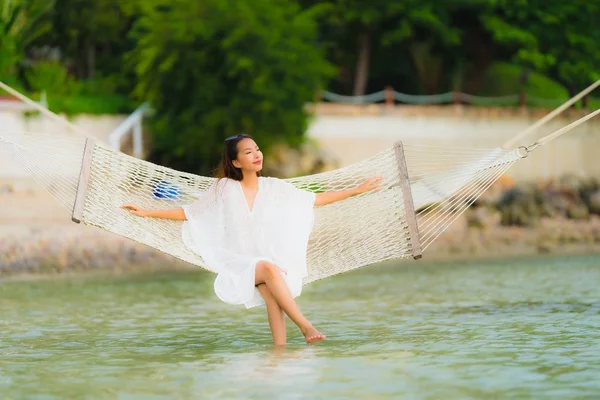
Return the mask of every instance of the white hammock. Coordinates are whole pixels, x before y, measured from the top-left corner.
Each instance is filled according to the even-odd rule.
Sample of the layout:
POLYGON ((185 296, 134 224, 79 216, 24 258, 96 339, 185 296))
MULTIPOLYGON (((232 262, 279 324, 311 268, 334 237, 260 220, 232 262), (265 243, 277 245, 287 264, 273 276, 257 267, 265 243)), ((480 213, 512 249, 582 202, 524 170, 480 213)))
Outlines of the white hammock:
MULTIPOLYGON (((511 150, 458 148, 396 145, 364 161, 333 171, 287 180, 298 187, 313 191, 335 191, 354 188, 368 178, 377 175, 385 177, 382 190, 370 192, 315 209, 315 226, 309 242, 308 257, 309 276, 305 279, 305 283, 385 260, 414 257, 419 259, 423 251, 515 162, 525 157, 538 146, 561 135, 598 114, 598 110, 529 146, 511 150)), ((213 182, 214 178, 199 176, 163 167, 120 153, 83 136, 49 135, 0 131, 0 142, 13 158, 56 198, 75 221, 98 227, 142 243, 206 269, 202 259, 183 245, 181 238, 181 222, 134 217, 119 207, 125 203, 134 203, 148 209, 174 208, 191 202, 213 182)))

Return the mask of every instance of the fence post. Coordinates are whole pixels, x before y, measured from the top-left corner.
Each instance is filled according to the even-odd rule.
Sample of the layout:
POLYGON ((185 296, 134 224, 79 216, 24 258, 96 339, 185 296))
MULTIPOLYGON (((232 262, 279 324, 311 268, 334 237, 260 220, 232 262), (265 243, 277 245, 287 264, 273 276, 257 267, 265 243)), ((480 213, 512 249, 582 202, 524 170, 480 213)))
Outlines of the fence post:
POLYGON ((390 86, 386 86, 384 90, 384 94, 385 102, 386 106, 394 106, 395 102, 394 95, 394 91, 392 87, 390 86))
POLYGON ((589 95, 587 95, 582 98, 582 106, 584 110, 589 108, 588 107, 589 95))
POLYGON ((453 90, 452 93, 452 103, 456 105, 459 105, 460 103, 460 92, 457 90, 453 90))
POLYGON ((525 90, 521 89, 520 93, 519 94, 519 106, 524 108, 525 107, 526 107, 527 100, 527 96, 525 90))

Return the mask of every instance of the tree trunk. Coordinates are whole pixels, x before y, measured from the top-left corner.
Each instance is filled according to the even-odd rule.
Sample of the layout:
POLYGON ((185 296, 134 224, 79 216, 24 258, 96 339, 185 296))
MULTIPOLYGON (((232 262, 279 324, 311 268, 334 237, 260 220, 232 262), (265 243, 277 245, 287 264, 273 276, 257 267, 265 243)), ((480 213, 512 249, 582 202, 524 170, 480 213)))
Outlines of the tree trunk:
MULTIPOLYGON (((568 86, 567 84, 568 95, 569 93, 569 98, 571 98, 577 95, 577 90, 576 90, 574 85, 573 84, 569 84, 568 86)), ((576 109, 577 107, 577 102, 570 107, 568 108, 572 109, 576 109)))
POLYGON ((345 65, 341 65, 339 68, 340 72, 340 79, 342 91, 345 93, 350 93, 353 89, 353 68, 349 66, 345 65))
POLYGON ((463 91, 469 94, 476 94, 483 82, 487 69, 495 59, 496 49, 487 37, 476 32, 472 32, 472 34, 467 36, 467 47, 471 62, 471 66, 468 71, 464 83, 463 91))
POLYGON ((87 74, 87 78, 92 79, 94 78, 95 64, 95 60, 96 56, 95 51, 95 47, 92 45, 87 44, 86 49, 86 54, 87 74))
POLYGON ((368 82, 369 66, 371 47, 371 35, 369 31, 364 31, 359 35, 358 44, 358 57, 354 85, 354 89, 353 96, 361 96, 365 94, 366 87, 368 82))
POLYGON ((409 49, 418 77, 420 83, 427 94, 434 94, 438 92, 438 88, 443 72, 443 58, 438 54, 434 53, 431 49, 433 45, 433 41, 425 41, 423 42, 417 42, 410 46, 409 49))

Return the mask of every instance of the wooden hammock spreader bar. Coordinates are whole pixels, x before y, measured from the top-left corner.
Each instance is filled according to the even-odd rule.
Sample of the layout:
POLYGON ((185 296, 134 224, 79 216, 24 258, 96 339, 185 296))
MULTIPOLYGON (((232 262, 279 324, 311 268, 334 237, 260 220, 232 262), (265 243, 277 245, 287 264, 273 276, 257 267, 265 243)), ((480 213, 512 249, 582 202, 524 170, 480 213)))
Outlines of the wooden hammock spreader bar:
POLYGON ((82 160, 77 190, 72 215, 72 221, 80 224, 83 218, 83 214, 90 176, 92 159, 95 144, 93 140, 88 138, 85 143, 82 160))
POLYGON ((409 231, 412 254, 414 259, 420 259, 422 256, 421 244, 418 229, 416 214, 414 207, 413 200, 407 166, 402 142, 396 142, 394 147, 399 175, 399 185, 402 191, 404 207, 405 217, 409 231))

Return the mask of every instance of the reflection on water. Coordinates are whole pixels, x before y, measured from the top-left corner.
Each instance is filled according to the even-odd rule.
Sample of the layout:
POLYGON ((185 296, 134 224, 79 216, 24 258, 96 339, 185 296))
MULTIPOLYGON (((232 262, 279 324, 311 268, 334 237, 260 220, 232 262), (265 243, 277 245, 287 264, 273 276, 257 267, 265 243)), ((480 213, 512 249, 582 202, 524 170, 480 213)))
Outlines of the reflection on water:
POLYGON ((595 398, 600 391, 600 303, 598 287, 600 280, 600 256, 580 256, 459 263, 410 262, 371 267, 309 285, 299 300, 301 307, 328 336, 326 343, 304 346, 301 334, 289 323, 289 345, 285 348, 272 348, 264 308, 247 311, 220 303, 212 292, 212 274, 184 273, 98 277, 74 277, 35 281, 11 281, 0 283, 0 391, 2 398, 124 398, 128 399, 193 398, 372 398, 511 398, 595 398))

